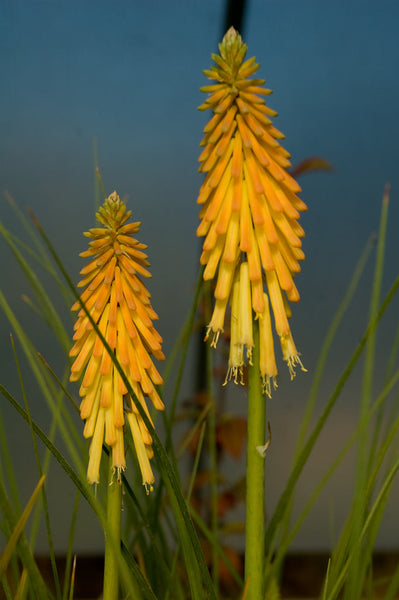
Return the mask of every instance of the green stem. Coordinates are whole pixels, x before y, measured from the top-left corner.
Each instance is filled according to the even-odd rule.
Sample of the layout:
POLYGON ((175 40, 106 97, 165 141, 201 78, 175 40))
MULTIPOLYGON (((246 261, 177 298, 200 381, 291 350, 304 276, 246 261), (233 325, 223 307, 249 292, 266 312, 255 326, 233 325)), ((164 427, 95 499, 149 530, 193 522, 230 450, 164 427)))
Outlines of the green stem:
MULTIPOLYGON (((218 465, 216 441, 216 411, 214 397, 212 387, 212 374, 208 374, 211 369, 211 364, 209 364, 212 359, 209 356, 211 350, 207 346, 208 380, 208 388, 211 400, 211 404, 208 415, 208 443, 210 463, 210 520, 211 530, 215 540, 218 541, 218 465)), ((219 557, 216 543, 212 545, 212 579, 217 593, 219 588, 219 557)))
POLYGON ((122 486, 120 477, 113 473, 112 457, 110 453, 110 466, 111 480, 108 486, 107 501, 107 520, 109 531, 109 536, 112 536, 113 540, 106 538, 105 543, 104 580, 103 591, 103 600, 119 600, 119 587, 118 562, 115 550, 120 544, 121 534, 121 490, 122 486))
MULTIPOLYGON (((214 392, 213 365, 212 347, 207 343, 203 348, 205 351, 206 373, 206 388, 210 405, 207 422, 208 426, 208 443, 209 459, 210 481, 210 528, 215 541, 212 545, 211 573, 214 586, 217 596, 219 596, 219 571, 218 538, 219 523, 218 510, 218 457, 216 439, 216 400, 214 392)), ((212 308, 211 295, 211 290, 207 282, 203 289, 204 309, 204 316, 207 324, 211 319, 211 312, 212 308)))
POLYGON ((265 597, 264 582, 264 560, 265 502, 265 460, 258 448, 265 445, 266 417, 266 402, 262 391, 259 364, 259 330, 257 320, 254 324, 254 337, 253 364, 249 368, 248 416, 247 435, 247 464, 246 487, 246 530, 245 553, 245 581, 248 586, 246 600, 261 600, 265 597))

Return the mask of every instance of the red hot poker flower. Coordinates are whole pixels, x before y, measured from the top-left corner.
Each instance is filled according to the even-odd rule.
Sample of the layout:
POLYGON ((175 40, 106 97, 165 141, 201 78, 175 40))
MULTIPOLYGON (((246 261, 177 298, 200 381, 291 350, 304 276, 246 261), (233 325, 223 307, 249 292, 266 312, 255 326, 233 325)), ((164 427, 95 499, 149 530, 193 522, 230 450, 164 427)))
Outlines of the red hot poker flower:
MULTIPOLYGON (((92 261, 81 270, 82 279, 77 286, 86 288, 80 297, 122 367, 135 395, 135 401, 140 403, 150 420, 145 397, 147 395, 157 409, 162 410, 164 406, 155 386, 162 384, 162 378, 153 364, 151 355, 160 360, 164 359, 161 347, 162 339, 151 322, 158 318, 150 303, 150 295, 140 277, 149 277, 147 255, 142 251, 147 247, 131 236, 139 231, 140 222, 127 223, 132 211, 127 211, 125 204, 114 191, 105 201, 95 218, 105 227, 92 229, 84 235, 90 239, 89 249, 79 255, 92 261)), ((75 343, 69 355, 76 358, 71 368, 71 381, 77 381, 83 375, 80 393, 82 400, 80 408, 81 418, 85 420, 84 437, 92 438, 87 474, 89 482, 98 482, 103 441, 111 448, 114 468, 119 473, 126 468, 124 441, 124 427, 126 419, 129 424, 146 491, 151 490, 154 478, 150 463, 153 454, 151 436, 110 356, 80 305, 77 301, 71 310, 79 311, 74 336, 75 343)))

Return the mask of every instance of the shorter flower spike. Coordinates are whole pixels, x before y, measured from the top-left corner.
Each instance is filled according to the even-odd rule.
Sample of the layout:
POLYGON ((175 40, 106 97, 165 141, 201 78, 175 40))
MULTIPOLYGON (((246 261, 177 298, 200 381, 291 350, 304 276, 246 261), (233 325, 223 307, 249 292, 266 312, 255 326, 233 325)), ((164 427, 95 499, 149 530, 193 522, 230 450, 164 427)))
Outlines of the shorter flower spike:
POLYGON ((151 436, 135 404, 140 403, 151 421, 145 398, 147 395, 157 409, 162 410, 164 406, 155 386, 162 384, 162 378, 153 363, 151 355, 160 360, 165 359, 161 347, 162 339, 151 322, 158 318, 150 303, 150 295, 140 277, 150 277, 147 256, 143 251, 147 247, 131 236, 139 231, 140 222, 128 223, 131 213, 115 191, 106 200, 95 216, 104 227, 91 229, 84 235, 90 239, 89 249, 79 255, 91 259, 90 263, 81 270, 82 279, 77 286, 85 288, 80 298, 122 367, 134 394, 134 401, 108 352, 79 302, 73 304, 72 311, 78 311, 78 319, 75 325, 74 344, 69 355, 75 358, 71 368, 70 381, 76 381, 83 377, 79 393, 82 398, 80 409, 81 417, 85 421, 84 436, 91 439, 87 476, 90 483, 98 482, 103 442, 111 448, 114 469, 119 473, 125 469, 124 428, 126 416, 130 427, 146 492, 152 489, 154 478, 149 461, 153 455, 151 436))
POLYGON ((201 89, 209 95, 199 110, 211 109, 214 114, 204 130, 199 171, 206 174, 197 201, 201 206, 197 235, 205 238, 200 261, 204 267, 204 280, 215 280, 215 308, 207 329, 206 339, 211 335, 211 345, 215 346, 224 327, 226 308, 231 303, 231 340, 228 371, 225 383, 230 379, 242 383, 245 360, 251 363, 253 342, 252 335, 252 324, 254 317, 260 320, 260 366, 265 394, 270 395, 272 386, 276 387, 277 369, 275 359, 270 310, 273 314, 275 330, 280 340, 283 356, 293 378, 297 364, 304 370, 293 341, 288 319, 291 314, 288 302, 299 302, 299 294, 294 282, 295 274, 300 271, 299 261, 304 259, 301 242, 304 232, 298 221, 301 211, 308 209, 297 194, 302 190, 287 171, 290 155, 280 144, 283 134, 275 128, 271 119, 278 114, 266 105, 263 96, 271 94, 271 90, 264 88, 264 80, 252 77, 259 67, 254 57, 245 61, 247 47, 234 28, 230 28, 219 46, 220 55, 212 55, 215 65, 203 73, 214 82, 201 89))

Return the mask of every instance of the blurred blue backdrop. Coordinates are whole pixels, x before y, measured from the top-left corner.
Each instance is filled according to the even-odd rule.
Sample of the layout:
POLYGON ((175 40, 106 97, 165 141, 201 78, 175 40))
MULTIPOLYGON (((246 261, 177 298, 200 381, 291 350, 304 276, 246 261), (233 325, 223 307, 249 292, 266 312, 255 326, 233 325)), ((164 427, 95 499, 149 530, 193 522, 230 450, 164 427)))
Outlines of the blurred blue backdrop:
MULTIPOLYGON (((121 197, 128 196, 134 219, 143 222, 139 237, 147 244, 153 277, 150 286, 167 354, 189 307, 197 272, 199 242, 194 238, 199 216, 196 198, 203 177, 197 173, 198 146, 208 115, 195 110, 204 100, 199 88, 207 82, 201 70, 209 67, 222 33, 225 5, 221 0, 152 1, 126 0, 113 1, 0 0, 0 191, 8 190, 21 207, 32 206, 76 282, 82 263, 77 254, 86 247, 82 232, 94 224, 93 144, 97 145, 101 171, 108 194, 116 188, 121 197)), ((267 407, 274 439, 267 459, 268 508, 271 512, 281 492, 290 464, 296 433, 324 335, 370 234, 377 230, 384 183, 392 184, 386 263, 383 288, 386 292, 398 271, 399 111, 399 47, 398 40, 399 4, 396 0, 332 2, 312 0, 249 0, 242 33, 250 56, 255 55, 261 64, 260 75, 274 91, 268 103, 280 113, 274 124, 287 135, 284 145, 291 153, 294 164, 309 156, 322 156, 332 163, 334 172, 304 175, 300 181, 309 211, 300 219, 306 231, 304 246, 306 261, 296 280, 302 301, 293 308, 292 330, 309 374, 300 373, 292 385, 282 363, 280 387, 267 407)), ((300 483, 297 506, 298 510, 356 421, 361 387, 359 369, 346 389, 300 483)), ((337 533, 352 486, 351 458, 317 504, 312 519, 305 523, 295 544, 300 549, 326 548, 337 533)), ((318 403, 319 413, 367 324, 373 266, 371 261, 334 346, 318 403)), ((47 332, 20 299, 27 288, 2 241, 1 280, 8 298, 45 355, 62 357, 60 351, 48 341, 47 332)), ((1 397, 0 402, 26 496, 32 490, 36 477, 29 433, 1 397)), ((56 549, 64 550, 72 490, 54 466, 53 481, 53 517, 61 524, 56 533, 56 549), (63 503, 58 497, 65 487, 63 503)), ((1 354, 0 381, 19 395, 14 362, 8 341, 9 323, 0 315, 1 354)), ((376 374, 376 390, 380 385, 398 314, 392 306, 381 329, 376 374)), ((381 547, 397 546, 399 527, 392 504, 378 540, 381 547)), ((102 548, 102 534, 95 525, 89 537, 80 529, 76 549, 88 552, 102 548)), ((0 220, 18 234, 23 234, 3 197, 0 206, 0 220)), ((230 410, 245 415, 245 393, 231 389, 230 410)), ((33 410, 39 422, 49 420, 39 398, 33 398, 33 410)), ((189 374, 185 382, 185 394, 193 391, 189 374)))

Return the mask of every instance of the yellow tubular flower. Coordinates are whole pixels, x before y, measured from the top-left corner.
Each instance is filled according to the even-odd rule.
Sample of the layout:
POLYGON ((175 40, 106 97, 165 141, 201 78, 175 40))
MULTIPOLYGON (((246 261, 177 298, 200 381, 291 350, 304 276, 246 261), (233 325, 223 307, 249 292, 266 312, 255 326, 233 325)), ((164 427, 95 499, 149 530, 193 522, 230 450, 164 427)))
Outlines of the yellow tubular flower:
POLYGON ((232 378, 236 384, 239 383, 244 384, 243 373, 244 362, 243 345, 240 341, 240 326, 239 322, 240 316, 240 282, 237 276, 233 286, 231 302, 231 336, 228 369, 224 385, 226 385, 232 378))
POLYGON ((260 371, 262 379, 264 393, 269 397, 271 397, 271 387, 272 383, 275 390, 277 387, 277 368, 275 360, 274 347, 268 297, 264 293, 265 309, 263 313, 259 314, 260 355, 260 371))
MULTIPOLYGON (((220 55, 211 55, 216 65, 203 73, 215 82, 200 89, 210 95, 199 110, 213 109, 213 116, 204 129, 205 136, 201 143, 204 148, 199 158, 201 172, 206 173, 197 201, 201 206, 197 236, 205 236, 200 263, 205 266, 204 280, 215 279, 215 309, 208 327, 206 339, 212 335, 211 344, 215 346, 224 325, 226 307, 229 299, 232 306, 231 345, 237 344, 240 334, 233 322, 236 313, 243 328, 245 319, 259 317, 261 322, 261 344, 264 369, 262 373, 265 393, 270 394, 270 381, 276 382, 276 370, 269 310, 273 312, 275 329, 280 339, 284 359, 287 363, 292 378, 296 364, 303 368, 293 341, 288 321, 290 314, 288 301, 299 302, 299 294, 294 282, 294 275, 300 271, 299 261, 304 259, 301 242, 304 232, 298 221, 300 213, 308 208, 297 195, 302 190, 286 170, 290 165, 290 155, 278 142, 285 136, 273 126, 271 118, 278 114, 266 105, 263 96, 273 93, 262 86, 265 80, 250 78, 259 68, 254 58, 244 61, 247 48, 236 31, 231 27, 219 45, 220 55), (241 282, 239 295, 242 306, 237 305, 238 292, 234 291, 237 281, 241 282), (265 283, 269 296, 263 293, 265 283)), ((241 358, 244 350, 230 349, 228 378, 236 380, 242 369, 241 358)), ((252 336, 242 342, 247 347, 247 359, 251 360, 252 336)))
POLYGON ((126 415, 130 426, 146 492, 152 489, 154 478, 149 460, 152 456, 152 439, 134 403, 139 402, 150 419, 145 397, 149 397, 155 407, 161 411, 164 407, 155 387, 163 382, 151 359, 151 353, 159 360, 165 359, 161 347, 162 339, 151 322, 158 318, 150 303, 150 295, 139 277, 149 277, 147 255, 142 251, 147 247, 131 236, 139 231, 140 222, 126 223, 132 214, 114 191, 105 201, 96 216, 104 228, 94 228, 83 235, 90 239, 89 249, 79 255, 91 258, 91 262, 81 270, 82 279, 77 286, 86 288, 80 297, 122 367, 135 395, 135 402, 131 397, 117 369, 79 302, 73 304, 72 311, 78 311, 78 319, 75 325, 74 345, 70 352, 70 357, 76 357, 71 369, 70 381, 77 381, 83 374, 83 380, 79 392, 82 398, 80 409, 81 417, 85 421, 84 436, 91 439, 87 476, 90 483, 98 482, 103 442, 111 448, 114 468, 118 474, 126 468, 123 432, 126 415))
POLYGON ((229 366, 224 384, 225 386, 231 378, 236 383, 243 383, 244 349, 246 349, 246 355, 250 364, 252 364, 252 349, 254 345, 253 338, 253 325, 249 276, 248 271, 248 262, 242 262, 238 274, 238 269, 234 283, 231 298, 231 335, 229 359, 229 366))

